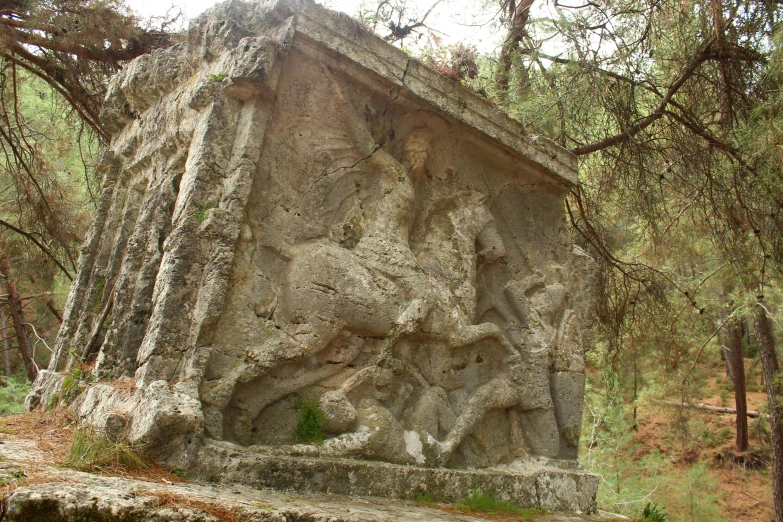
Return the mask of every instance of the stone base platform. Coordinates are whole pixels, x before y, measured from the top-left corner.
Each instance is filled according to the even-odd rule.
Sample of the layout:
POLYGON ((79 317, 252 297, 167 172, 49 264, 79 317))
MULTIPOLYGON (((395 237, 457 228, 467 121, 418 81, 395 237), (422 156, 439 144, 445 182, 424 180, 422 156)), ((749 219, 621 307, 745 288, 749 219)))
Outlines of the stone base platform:
POLYGON ((197 467, 190 471, 200 479, 220 483, 237 483, 256 488, 266 488, 312 494, 324 493, 338 495, 382 497, 392 499, 414 499, 424 495, 431 496, 435 501, 448 503, 460 501, 478 490, 489 493, 502 500, 515 503, 523 507, 538 507, 553 511, 567 511, 579 513, 595 513, 598 477, 581 469, 577 463, 568 461, 539 461, 489 469, 461 469, 427 468, 391 464, 383 462, 338 458, 308 457, 274 454, 270 448, 256 447, 246 448, 223 442, 209 441, 200 450, 197 467))

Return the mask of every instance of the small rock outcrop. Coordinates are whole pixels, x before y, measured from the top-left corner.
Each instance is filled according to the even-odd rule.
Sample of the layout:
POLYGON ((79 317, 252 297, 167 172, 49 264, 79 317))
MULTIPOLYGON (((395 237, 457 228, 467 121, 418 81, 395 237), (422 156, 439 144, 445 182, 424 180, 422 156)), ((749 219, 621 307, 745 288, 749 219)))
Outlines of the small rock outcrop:
POLYGON ((572 244, 565 223, 563 197, 576 185, 576 158, 546 140, 525 134, 520 125, 481 99, 374 36, 357 22, 304 0, 271 0, 254 4, 229 0, 193 21, 186 42, 133 60, 111 83, 102 118, 114 138, 99 168, 104 180, 98 212, 82 252, 80 272, 71 290, 51 366, 37 380, 27 407, 45 406, 61 398, 64 376, 90 363, 96 380, 70 405, 81 418, 113 437, 123 437, 150 456, 205 478, 238 480, 252 485, 400 496, 446 491, 457 498, 479 483, 501 496, 521 503, 590 512, 594 509, 597 480, 576 465, 584 384, 584 351, 589 340, 592 260, 572 244))

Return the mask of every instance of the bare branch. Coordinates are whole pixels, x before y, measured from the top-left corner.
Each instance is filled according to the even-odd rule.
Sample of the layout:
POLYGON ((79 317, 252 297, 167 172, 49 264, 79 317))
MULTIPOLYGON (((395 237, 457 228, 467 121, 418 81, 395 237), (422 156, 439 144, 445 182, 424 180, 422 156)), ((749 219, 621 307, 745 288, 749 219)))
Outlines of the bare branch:
POLYGON ((23 230, 12 225, 4 220, 0 219, 0 225, 1 225, 18 234, 19 234, 33 242, 44 254, 55 262, 55 263, 68 278, 69 280, 73 281, 73 277, 52 252, 33 235, 23 230))

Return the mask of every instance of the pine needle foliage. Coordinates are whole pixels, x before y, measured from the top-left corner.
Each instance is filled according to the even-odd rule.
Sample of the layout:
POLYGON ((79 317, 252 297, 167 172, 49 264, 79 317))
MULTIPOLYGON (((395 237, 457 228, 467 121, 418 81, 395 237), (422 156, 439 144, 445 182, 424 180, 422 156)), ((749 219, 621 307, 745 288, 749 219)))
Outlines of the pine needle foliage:
POLYGON ((24 412, 24 401, 31 388, 31 384, 24 375, 17 375, 3 378, 0 384, 0 415, 4 415, 20 413, 24 412))
POLYGON ((140 458, 125 441, 111 441, 95 430, 87 427, 82 427, 76 430, 74 439, 65 462, 65 466, 84 471, 111 471, 134 470, 148 467, 146 463, 140 458))

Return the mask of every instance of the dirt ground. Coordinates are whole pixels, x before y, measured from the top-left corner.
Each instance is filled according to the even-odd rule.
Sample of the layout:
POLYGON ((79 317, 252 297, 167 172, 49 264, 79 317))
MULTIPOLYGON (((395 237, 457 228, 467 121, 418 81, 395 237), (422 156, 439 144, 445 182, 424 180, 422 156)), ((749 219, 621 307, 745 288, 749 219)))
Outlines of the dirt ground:
MULTIPOLYGON (((754 419, 748 418, 750 446, 746 452, 737 451, 735 443, 735 415, 687 409, 687 417, 689 426, 698 425, 698 431, 691 428, 691 440, 676 436, 679 411, 675 408, 652 404, 639 408, 638 430, 634 436, 634 460, 654 451, 673 456, 675 469, 684 474, 696 464, 705 463, 707 474, 717 482, 717 491, 705 492, 720 497, 718 501, 722 514, 727 520, 739 522, 767 522, 773 520, 771 488, 771 476, 767 468, 771 458, 770 446, 762 444, 763 431, 753 431, 754 419)), ((724 385, 721 380, 723 376, 707 379, 699 403, 734 408, 734 393, 718 393, 724 385)), ((748 410, 765 411, 767 398, 765 392, 747 392, 748 410)), ((673 502, 667 505, 668 513, 674 513, 679 509, 685 510, 686 506, 678 506, 673 502)))

